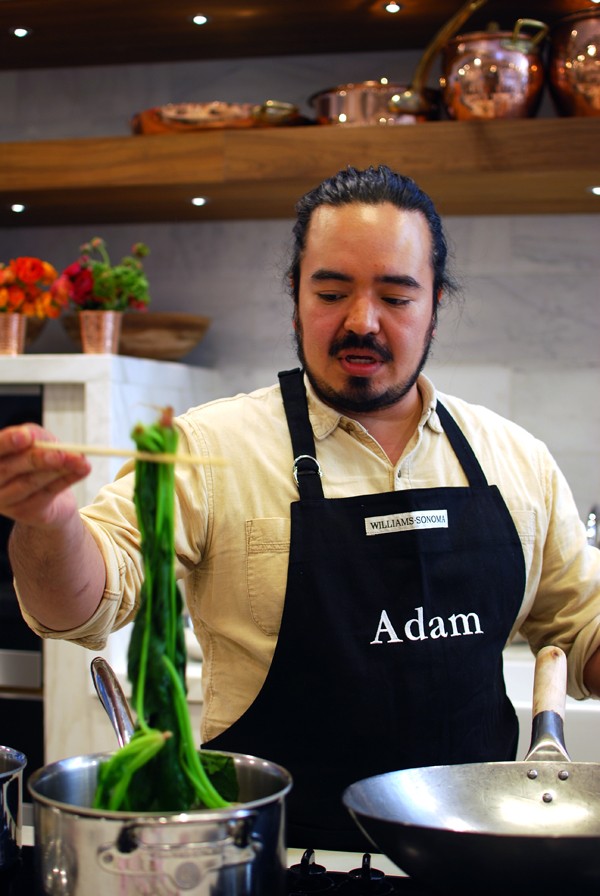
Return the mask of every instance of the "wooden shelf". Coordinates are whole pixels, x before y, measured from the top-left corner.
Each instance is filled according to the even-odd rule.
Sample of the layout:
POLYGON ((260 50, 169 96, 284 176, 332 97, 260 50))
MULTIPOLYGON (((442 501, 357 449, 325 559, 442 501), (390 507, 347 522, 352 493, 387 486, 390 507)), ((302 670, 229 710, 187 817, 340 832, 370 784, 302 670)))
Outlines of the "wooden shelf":
POLYGON ((347 164, 362 167, 384 163, 415 178, 432 196, 443 215, 459 215, 599 213, 600 199, 589 191, 590 186, 600 184, 600 118, 551 118, 470 122, 436 122, 394 127, 333 127, 320 126, 210 131, 188 134, 118 137, 3 144, 0 172, 0 226, 58 225, 121 222, 293 218, 295 201, 305 191, 347 164), (206 206, 197 209, 190 200, 200 194, 209 198, 206 206), (28 208, 20 216, 9 209, 12 203, 23 202, 28 208))

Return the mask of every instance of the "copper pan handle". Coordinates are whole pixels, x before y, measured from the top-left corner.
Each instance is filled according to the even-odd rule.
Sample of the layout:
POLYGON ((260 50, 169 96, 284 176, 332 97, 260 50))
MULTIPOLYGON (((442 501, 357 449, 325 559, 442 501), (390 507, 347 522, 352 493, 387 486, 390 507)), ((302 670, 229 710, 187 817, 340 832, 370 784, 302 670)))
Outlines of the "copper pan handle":
POLYGON ((411 83, 411 87, 414 93, 421 93, 428 75, 433 60, 445 44, 476 10, 485 4, 488 0, 469 0, 440 29, 427 47, 417 66, 411 83))
POLYGON ((536 34, 528 38, 528 44, 532 48, 538 45, 545 38, 549 31, 549 26, 545 23, 538 20, 526 18, 518 18, 515 24, 511 40, 514 42, 519 42, 522 28, 526 26, 539 29, 536 34))

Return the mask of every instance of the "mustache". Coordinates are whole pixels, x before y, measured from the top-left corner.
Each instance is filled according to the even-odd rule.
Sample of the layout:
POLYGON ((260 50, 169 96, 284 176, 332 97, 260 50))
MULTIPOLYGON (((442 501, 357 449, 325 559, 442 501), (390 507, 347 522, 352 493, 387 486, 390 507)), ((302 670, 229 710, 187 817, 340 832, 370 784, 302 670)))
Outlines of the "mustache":
POLYGON ((352 333, 348 333, 347 335, 333 342, 329 349, 329 356, 334 357, 342 351, 350 349, 360 349, 369 351, 384 361, 390 361, 394 358, 388 347, 379 343, 373 335, 369 334, 362 336, 352 333))

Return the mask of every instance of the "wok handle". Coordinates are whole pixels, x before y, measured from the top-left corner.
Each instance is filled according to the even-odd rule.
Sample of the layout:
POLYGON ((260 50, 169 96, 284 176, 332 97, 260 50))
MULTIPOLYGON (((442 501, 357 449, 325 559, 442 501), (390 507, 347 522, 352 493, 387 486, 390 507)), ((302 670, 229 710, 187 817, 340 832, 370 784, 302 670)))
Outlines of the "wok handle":
POLYGON ((570 760, 564 741, 564 724, 566 697, 567 664, 564 652, 556 646, 548 646, 539 651, 536 660, 534 680, 533 704, 532 739, 529 751, 525 757, 526 761, 541 761, 570 760))
POLYGON ((555 712, 564 720, 565 715, 566 697, 567 664, 564 652, 556 646, 548 646, 541 649, 537 655, 535 667, 533 698, 533 717, 543 711, 555 712))

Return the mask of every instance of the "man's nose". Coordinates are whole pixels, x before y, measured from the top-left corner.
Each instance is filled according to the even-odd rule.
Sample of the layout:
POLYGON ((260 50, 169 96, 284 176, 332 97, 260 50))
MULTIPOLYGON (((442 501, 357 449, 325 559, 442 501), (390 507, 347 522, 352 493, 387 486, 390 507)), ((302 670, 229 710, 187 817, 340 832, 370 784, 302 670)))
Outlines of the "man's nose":
POLYGON ((346 316, 345 322, 345 326, 348 331, 362 334, 376 332, 379 330, 379 317, 375 302, 369 296, 360 296, 353 300, 346 316))

